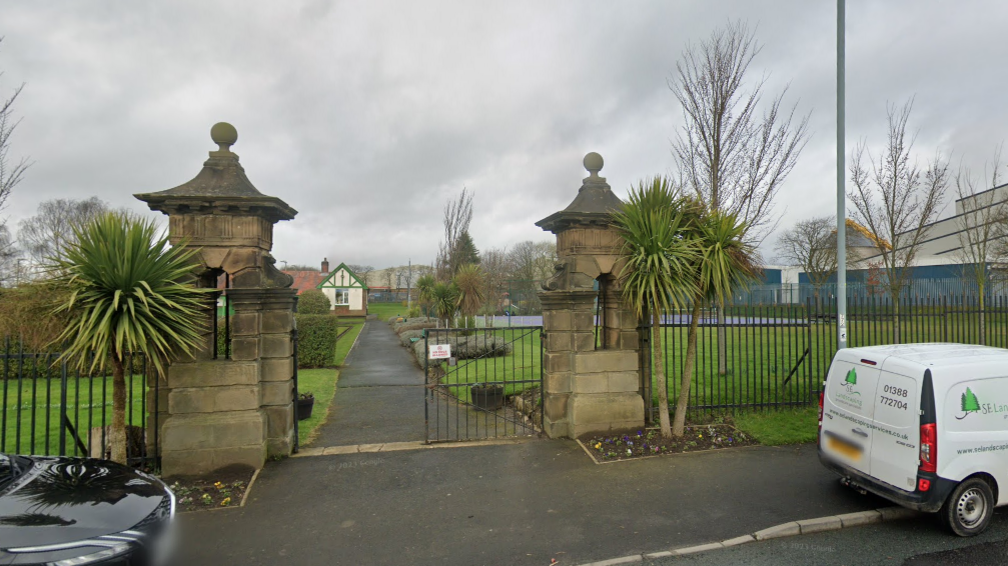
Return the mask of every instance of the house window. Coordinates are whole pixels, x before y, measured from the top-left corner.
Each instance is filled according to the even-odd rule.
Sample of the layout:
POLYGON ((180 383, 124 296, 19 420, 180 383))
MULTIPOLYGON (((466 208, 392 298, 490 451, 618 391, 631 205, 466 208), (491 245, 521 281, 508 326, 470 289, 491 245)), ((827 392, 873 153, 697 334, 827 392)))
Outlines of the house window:
POLYGON ((349 289, 336 289, 335 294, 335 306, 349 306, 349 289))

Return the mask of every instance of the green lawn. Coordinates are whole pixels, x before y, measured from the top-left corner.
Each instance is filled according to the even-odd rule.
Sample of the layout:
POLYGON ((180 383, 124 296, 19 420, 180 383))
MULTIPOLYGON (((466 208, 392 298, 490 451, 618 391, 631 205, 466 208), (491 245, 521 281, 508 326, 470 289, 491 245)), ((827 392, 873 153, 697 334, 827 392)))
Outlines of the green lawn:
POLYGON ((408 313, 408 308, 397 302, 395 303, 369 303, 367 307, 369 314, 375 314, 378 320, 384 322, 393 316, 406 316, 408 313))
POLYGON ((739 411, 735 413, 734 418, 735 425, 738 429, 751 435, 764 445, 780 445, 802 443, 815 441, 818 427, 818 405, 793 409, 739 411))
MULTIPOLYGON (((60 402, 61 381, 58 377, 50 379, 41 377, 36 380, 24 379, 19 388, 17 378, 0 382, 0 399, 3 403, 0 418, 0 451, 41 455, 58 455, 62 406, 60 402)), ((84 445, 88 445, 91 427, 101 427, 103 410, 105 414, 104 422, 111 423, 112 403, 112 377, 69 377, 67 391, 67 415, 84 445)), ((144 377, 136 376, 131 379, 127 376, 127 423, 139 426, 143 415, 144 377)), ((79 449, 75 451, 75 441, 68 430, 66 437, 66 446, 68 455, 84 455, 79 449)))
POLYGON ((350 330, 340 336, 337 342, 335 350, 334 363, 337 366, 341 366, 344 362, 346 357, 364 325, 364 322, 357 322, 350 326, 350 330))
POLYGON ((300 446, 304 446, 310 443, 318 426, 325 422, 328 415, 328 410, 333 398, 339 374, 339 370, 323 368, 321 369, 306 369, 298 371, 298 390, 300 394, 310 392, 314 395, 315 399, 311 417, 298 423, 298 437, 300 446))

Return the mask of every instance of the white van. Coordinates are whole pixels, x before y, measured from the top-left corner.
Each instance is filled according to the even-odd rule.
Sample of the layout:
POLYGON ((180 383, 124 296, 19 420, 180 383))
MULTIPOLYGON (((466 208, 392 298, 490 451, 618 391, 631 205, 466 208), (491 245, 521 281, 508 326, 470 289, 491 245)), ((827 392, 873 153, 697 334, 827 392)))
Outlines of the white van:
POLYGON ((928 343, 840 349, 832 362, 820 401, 818 455, 823 464, 840 475, 844 483, 876 494, 908 508, 939 513, 943 523, 960 536, 977 535, 988 526, 995 506, 1008 505, 1008 496, 1001 498, 999 487, 1008 486, 1008 349, 945 343, 928 343))

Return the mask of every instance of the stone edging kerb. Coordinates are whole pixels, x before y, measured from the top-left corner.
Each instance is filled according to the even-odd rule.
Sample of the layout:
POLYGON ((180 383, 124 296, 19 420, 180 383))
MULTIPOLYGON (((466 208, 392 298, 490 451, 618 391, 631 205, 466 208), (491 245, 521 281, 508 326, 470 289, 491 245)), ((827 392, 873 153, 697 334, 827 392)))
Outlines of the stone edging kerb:
POLYGON ((686 555, 735 546, 751 542, 841 529, 861 525, 905 519, 920 516, 919 512, 901 507, 888 507, 872 510, 789 522, 764 529, 754 533, 718 542, 679 548, 667 551, 641 554, 582 564, 581 566, 613 566, 623 564, 639 563, 648 560, 660 558, 686 555))

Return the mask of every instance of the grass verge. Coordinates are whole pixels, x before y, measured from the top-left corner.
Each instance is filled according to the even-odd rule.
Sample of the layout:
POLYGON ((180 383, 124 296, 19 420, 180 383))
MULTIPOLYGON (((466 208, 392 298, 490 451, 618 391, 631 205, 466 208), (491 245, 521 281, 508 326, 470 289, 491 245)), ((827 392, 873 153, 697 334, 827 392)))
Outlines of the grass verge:
POLYGON ((300 446, 305 446, 311 442, 319 425, 326 421, 330 404, 332 402, 339 374, 339 370, 328 368, 319 369, 304 369, 298 371, 298 389, 299 393, 311 392, 314 396, 315 400, 312 412, 312 417, 298 422, 298 437, 300 446))
POLYGON ((364 322, 358 322, 353 324, 349 331, 344 334, 338 339, 335 350, 334 363, 337 366, 342 366, 352 346, 356 340, 363 327, 364 322))
POLYGON ((781 445, 815 442, 818 425, 818 407, 813 405, 809 407, 796 409, 766 410, 757 410, 742 412, 736 412, 733 418, 736 428, 750 435, 764 445, 781 445))

